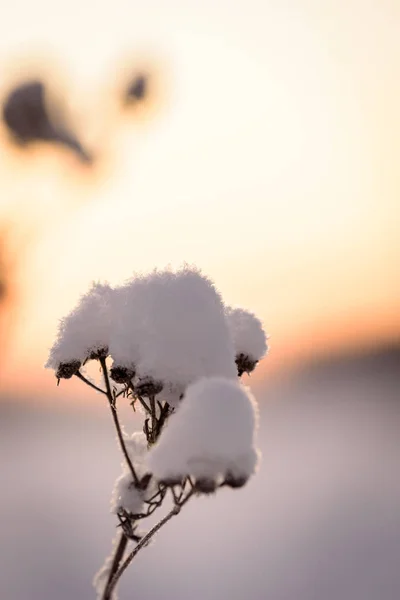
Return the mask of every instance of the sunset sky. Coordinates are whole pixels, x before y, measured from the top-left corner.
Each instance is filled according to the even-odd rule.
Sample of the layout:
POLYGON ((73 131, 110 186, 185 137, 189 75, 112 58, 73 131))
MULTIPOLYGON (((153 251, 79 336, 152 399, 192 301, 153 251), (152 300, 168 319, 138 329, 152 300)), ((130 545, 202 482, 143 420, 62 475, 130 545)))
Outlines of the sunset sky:
POLYGON ((77 132, 100 159, 93 173, 84 172, 66 153, 37 147, 26 156, 11 147, 2 131, 0 151, 0 218, 11 227, 13 247, 21 250, 18 277, 19 303, 15 305, 13 335, 0 375, 5 388, 23 388, 27 382, 14 383, 21 366, 45 388, 48 378, 42 368, 60 317, 69 311, 94 278, 119 283, 136 271, 193 262, 214 279, 227 303, 252 308, 264 321, 274 349, 270 357, 282 366, 289 358, 332 348, 376 343, 400 334, 399 222, 400 88, 400 4, 394 0, 285 0, 281 1, 173 0, 81 2, 56 3, 45 0, 17 0, 7 5, 0 31, 0 62, 10 81, 40 64, 58 92, 64 91, 77 132), (157 86, 156 109, 134 117, 118 112, 117 90, 125 74, 144 63, 154 70, 157 86))

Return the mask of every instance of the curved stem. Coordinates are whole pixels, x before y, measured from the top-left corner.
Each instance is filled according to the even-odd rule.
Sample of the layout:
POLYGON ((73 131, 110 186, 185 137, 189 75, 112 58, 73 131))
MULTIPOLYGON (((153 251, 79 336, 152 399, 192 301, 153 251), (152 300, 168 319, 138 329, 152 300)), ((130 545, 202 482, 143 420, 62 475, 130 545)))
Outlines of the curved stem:
POLYGON ((112 590, 109 589, 112 581, 116 573, 117 573, 124 554, 128 543, 128 539, 124 532, 122 532, 121 536, 116 548, 114 556, 112 565, 108 576, 106 585, 103 593, 102 600, 111 600, 111 596, 112 590))
POLYGON ((175 505, 171 511, 148 532, 136 546, 128 556, 118 570, 107 587, 108 596, 104 596, 104 600, 110 600, 113 591, 120 578, 140 550, 145 546, 146 546, 151 539, 173 516, 178 515, 181 509, 181 505, 175 505))
POLYGON ((133 478, 135 484, 138 485, 139 483, 139 479, 136 473, 132 462, 130 458, 126 448, 120 423, 118 418, 116 405, 112 393, 107 370, 106 361, 104 357, 100 357, 100 362, 102 369, 105 383, 106 387, 106 393, 109 403, 119 442, 123 453, 133 478))
POLYGON ((83 375, 80 371, 77 371, 75 374, 76 378, 77 377, 86 384, 102 394, 107 395, 107 394, 105 391, 94 384, 84 376, 83 375))

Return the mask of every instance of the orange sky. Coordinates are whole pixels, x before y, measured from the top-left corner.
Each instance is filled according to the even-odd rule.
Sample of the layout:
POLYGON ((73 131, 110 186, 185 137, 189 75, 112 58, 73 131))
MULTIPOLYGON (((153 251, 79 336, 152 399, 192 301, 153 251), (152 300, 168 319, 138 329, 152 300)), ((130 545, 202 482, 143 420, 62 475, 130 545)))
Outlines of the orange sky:
POLYGON ((397 30, 400 8, 395 2, 350 0, 262 2, 193 1, 103 2, 93 15, 93 3, 79 3, 80 18, 76 20, 75 0, 61 7, 44 0, 35 1, 35 12, 26 0, 9 4, 0 42, 0 59, 7 66, 32 47, 53 51, 52 65, 62 64, 62 82, 72 115, 83 139, 96 150, 101 145, 102 163, 95 174, 82 173, 67 155, 38 148, 26 158, 13 151, 3 137, 0 152, 0 217, 13 220, 15 239, 26 249, 20 262, 21 301, 16 311, 17 323, 2 374, 3 385, 8 387, 23 363, 33 378, 45 386, 42 366, 59 318, 67 312, 92 279, 107 279, 116 284, 137 270, 194 262, 214 279, 227 302, 251 307, 264 319, 276 352, 274 360, 281 364, 290 357, 348 344, 369 344, 400 334, 398 309, 400 297, 398 224, 400 105, 400 37, 397 30), (119 64, 136 66, 140 60, 139 47, 155 58, 165 88, 158 111, 144 125, 119 115, 112 93, 122 76, 119 64))

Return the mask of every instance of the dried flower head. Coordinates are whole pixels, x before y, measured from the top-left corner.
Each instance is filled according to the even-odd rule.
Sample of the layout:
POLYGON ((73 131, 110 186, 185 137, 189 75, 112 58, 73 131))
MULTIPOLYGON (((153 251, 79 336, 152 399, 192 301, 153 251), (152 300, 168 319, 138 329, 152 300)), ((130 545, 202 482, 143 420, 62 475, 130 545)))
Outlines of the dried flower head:
POLYGON ((110 376, 116 384, 129 384, 135 376, 135 370, 126 367, 120 366, 113 366, 110 370, 110 376))
POLYGON ((158 395, 163 389, 163 383, 159 381, 153 379, 149 377, 145 378, 139 378, 134 384, 134 391, 138 396, 145 397, 150 397, 158 395))
POLYGON ((81 361, 74 360, 69 362, 61 363, 59 365, 56 372, 56 379, 69 379, 78 372, 81 366, 81 361))
POLYGON ((235 351, 238 374, 240 376, 244 373, 251 373, 259 362, 267 352, 268 348, 267 343, 267 336, 260 321, 252 312, 239 308, 226 307, 225 312, 233 340, 235 351))
POLYGON ((242 354, 237 355, 235 360, 237 367, 239 377, 244 373, 250 374, 255 368, 258 363, 258 361, 251 359, 248 355, 242 354))

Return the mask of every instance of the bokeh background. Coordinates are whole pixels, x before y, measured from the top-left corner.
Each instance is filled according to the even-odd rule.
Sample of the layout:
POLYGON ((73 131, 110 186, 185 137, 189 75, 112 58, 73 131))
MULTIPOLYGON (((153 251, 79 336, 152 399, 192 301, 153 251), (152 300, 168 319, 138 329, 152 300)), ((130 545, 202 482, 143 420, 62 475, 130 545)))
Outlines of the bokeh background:
MULTIPOLYGON (((0 28, 1 100, 6 107, 11 92, 28 81, 41 81, 46 94, 41 110, 23 102, 16 114, 35 130, 28 141, 17 139, 3 115, 0 134, 0 450, 1 476, 0 597, 10 600, 92 599, 91 578, 109 551, 116 524, 109 513, 110 490, 121 463, 107 409, 101 398, 72 381, 56 387, 53 374, 42 369, 60 317, 68 312, 93 279, 119 283, 136 272, 193 262, 213 278, 227 303, 255 310, 271 336, 271 353, 249 382, 261 405, 259 442, 265 456, 258 475, 245 489, 195 501, 160 533, 155 543, 140 556, 121 585, 120 598, 195 600, 397 600, 400 594, 400 396, 399 158, 400 152, 400 4, 391 0, 236 0, 169 0, 51 3, 46 0, 17 0, 7 5, 0 28), (67 132, 75 144, 60 142, 60 131, 67 132)), ((140 426, 128 410, 123 410, 126 429, 140 426)))

